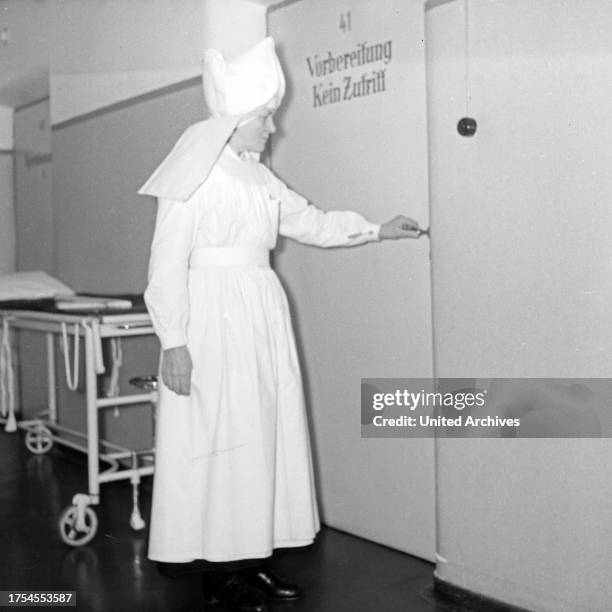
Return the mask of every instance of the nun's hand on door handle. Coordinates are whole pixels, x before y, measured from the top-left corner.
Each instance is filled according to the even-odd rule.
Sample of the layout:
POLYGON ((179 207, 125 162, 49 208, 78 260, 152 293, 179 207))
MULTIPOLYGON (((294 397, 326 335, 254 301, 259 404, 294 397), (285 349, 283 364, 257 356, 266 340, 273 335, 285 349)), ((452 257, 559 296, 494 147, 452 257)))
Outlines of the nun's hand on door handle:
POLYGON ((419 228, 418 222, 404 215, 398 215, 389 221, 381 225, 379 233, 380 240, 394 240, 408 238, 417 238, 424 233, 428 233, 428 229, 426 232, 419 228))

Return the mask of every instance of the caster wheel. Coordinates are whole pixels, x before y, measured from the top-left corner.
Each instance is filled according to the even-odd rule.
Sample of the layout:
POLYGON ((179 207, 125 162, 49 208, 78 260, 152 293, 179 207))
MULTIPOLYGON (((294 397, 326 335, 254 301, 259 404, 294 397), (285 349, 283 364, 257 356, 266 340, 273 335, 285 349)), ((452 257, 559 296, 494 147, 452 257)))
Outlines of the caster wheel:
POLYGON ((48 452, 53 447, 53 441, 51 431, 46 427, 41 425, 37 425, 27 431, 25 438, 25 443, 28 450, 34 454, 40 455, 48 452))
POLYGON ((65 543, 72 546, 83 546, 93 539, 97 531, 98 521, 96 513, 89 507, 84 508, 83 525, 77 525, 78 511, 78 507, 73 505, 66 508, 63 512, 58 522, 59 526, 60 536, 65 543))

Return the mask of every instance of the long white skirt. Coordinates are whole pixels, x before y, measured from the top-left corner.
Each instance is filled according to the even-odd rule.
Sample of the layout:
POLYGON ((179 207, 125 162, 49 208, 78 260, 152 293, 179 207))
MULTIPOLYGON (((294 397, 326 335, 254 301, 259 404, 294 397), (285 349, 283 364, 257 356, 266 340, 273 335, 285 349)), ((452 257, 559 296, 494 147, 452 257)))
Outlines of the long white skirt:
POLYGON ((194 365, 190 397, 178 396, 160 384, 156 442, 157 451, 148 557, 157 561, 182 562, 198 559, 221 561, 268 557, 274 548, 310 545, 319 528, 310 448, 299 365, 286 297, 277 277, 270 268, 252 266, 221 266, 190 270, 190 299, 189 348, 194 365))

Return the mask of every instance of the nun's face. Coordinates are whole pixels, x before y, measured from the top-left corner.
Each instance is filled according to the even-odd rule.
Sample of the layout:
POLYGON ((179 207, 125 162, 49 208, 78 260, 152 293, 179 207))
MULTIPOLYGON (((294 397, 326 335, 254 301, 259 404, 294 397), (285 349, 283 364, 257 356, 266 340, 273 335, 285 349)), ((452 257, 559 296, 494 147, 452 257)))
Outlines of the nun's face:
POLYGON ((265 149, 269 136, 275 132, 276 128, 273 119, 274 110, 264 109, 252 120, 237 127, 229 141, 230 146, 238 153, 245 151, 260 153, 265 149))

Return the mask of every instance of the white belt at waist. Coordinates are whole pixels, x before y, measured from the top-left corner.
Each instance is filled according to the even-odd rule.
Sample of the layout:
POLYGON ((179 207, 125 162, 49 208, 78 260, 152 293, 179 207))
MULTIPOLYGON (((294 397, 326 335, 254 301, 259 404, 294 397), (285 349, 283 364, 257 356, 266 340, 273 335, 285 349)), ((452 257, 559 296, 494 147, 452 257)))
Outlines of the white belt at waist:
POLYGON ((269 267, 269 249, 262 246, 232 246, 230 247, 200 247, 193 250, 190 257, 190 269, 197 269, 212 266, 248 266, 269 267))

